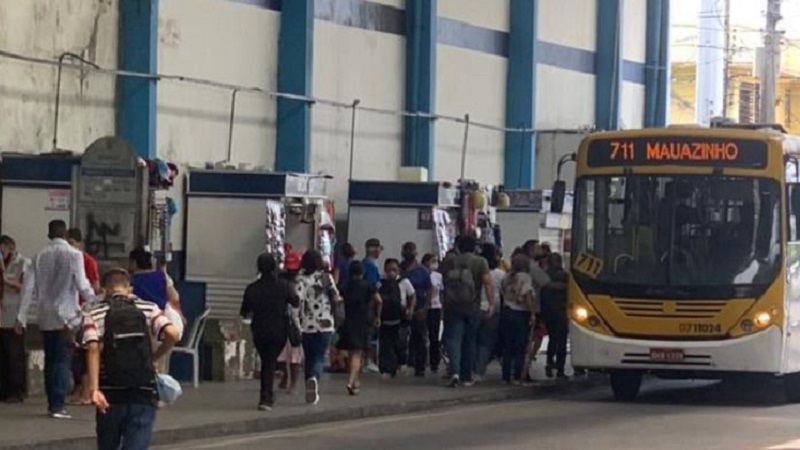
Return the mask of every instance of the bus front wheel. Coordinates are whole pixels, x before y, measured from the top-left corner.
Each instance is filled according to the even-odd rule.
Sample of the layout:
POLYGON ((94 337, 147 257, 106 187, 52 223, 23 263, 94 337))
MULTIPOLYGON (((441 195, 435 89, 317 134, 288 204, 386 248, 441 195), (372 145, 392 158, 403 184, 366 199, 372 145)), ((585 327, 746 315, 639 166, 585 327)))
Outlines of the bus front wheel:
POLYGON ((614 396, 617 401, 630 402, 635 400, 640 390, 642 382, 642 373, 633 371, 617 371, 611 373, 610 380, 611 386, 614 396))
POLYGON ((791 403, 800 403, 800 373, 791 373, 783 376, 783 384, 785 396, 787 401, 791 403))

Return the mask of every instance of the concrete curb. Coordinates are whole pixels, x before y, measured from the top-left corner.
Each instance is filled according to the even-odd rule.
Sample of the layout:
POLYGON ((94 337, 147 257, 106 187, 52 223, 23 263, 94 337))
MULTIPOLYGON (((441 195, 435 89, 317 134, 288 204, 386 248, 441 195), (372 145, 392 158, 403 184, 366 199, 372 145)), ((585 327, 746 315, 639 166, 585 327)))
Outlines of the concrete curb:
MULTIPOLYGON (((319 411, 310 411, 305 414, 275 417, 268 417, 236 422, 225 422, 170 429, 157 430, 153 437, 153 445, 168 445, 188 441, 276 431, 320 424, 415 413, 459 406, 508 401, 518 401, 576 393, 608 384, 605 377, 593 377, 564 383, 556 383, 548 382, 528 388, 511 388, 454 398, 380 404, 355 407, 348 407, 337 410, 319 411)), ((7 446, 0 446, 0 450, 83 450, 95 447, 96 443, 94 436, 56 440, 41 440, 7 446)))

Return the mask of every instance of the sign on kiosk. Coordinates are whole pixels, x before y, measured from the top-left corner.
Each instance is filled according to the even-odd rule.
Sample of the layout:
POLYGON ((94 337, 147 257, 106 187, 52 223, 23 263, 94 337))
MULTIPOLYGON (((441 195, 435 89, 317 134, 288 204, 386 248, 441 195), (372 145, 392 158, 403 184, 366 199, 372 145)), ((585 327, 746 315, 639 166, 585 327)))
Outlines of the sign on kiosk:
POLYGON ((592 167, 640 165, 661 165, 724 166, 744 168, 765 168, 768 160, 768 147, 767 142, 741 139, 672 137, 658 138, 597 139, 589 144, 587 164, 592 167))

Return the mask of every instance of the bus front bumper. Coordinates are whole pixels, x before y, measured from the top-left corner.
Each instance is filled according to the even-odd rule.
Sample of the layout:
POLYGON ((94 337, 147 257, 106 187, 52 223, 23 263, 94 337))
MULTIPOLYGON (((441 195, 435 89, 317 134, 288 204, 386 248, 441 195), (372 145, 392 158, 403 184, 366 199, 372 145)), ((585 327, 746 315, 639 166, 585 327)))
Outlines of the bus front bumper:
POLYGON ((608 369, 636 369, 648 371, 748 372, 771 373, 780 374, 782 366, 782 334, 780 328, 773 326, 757 333, 739 338, 721 341, 676 341, 644 340, 621 338, 599 334, 571 322, 570 329, 570 344, 572 365, 579 368, 603 370, 608 369))

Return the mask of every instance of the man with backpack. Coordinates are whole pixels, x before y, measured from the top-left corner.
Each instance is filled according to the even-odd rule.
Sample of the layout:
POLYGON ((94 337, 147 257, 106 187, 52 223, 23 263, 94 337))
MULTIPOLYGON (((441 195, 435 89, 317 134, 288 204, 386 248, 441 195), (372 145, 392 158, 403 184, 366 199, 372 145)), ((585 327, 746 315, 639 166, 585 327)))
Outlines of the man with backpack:
MULTIPOLYGON (((494 299, 492 281, 487 261, 475 253, 477 244, 473 237, 465 236, 458 240, 459 254, 445 259, 442 268, 444 291, 443 296, 444 344, 449 357, 448 371, 451 378, 447 386, 454 387, 461 385, 469 386, 473 384, 473 369, 476 350, 475 345, 480 316, 481 288, 485 291, 487 299, 494 299)), ((490 303, 490 310, 494 310, 494 305, 490 303)))
POLYGON ((84 314, 83 325, 83 344, 87 352, 87 365, 92 402, 97 407, 96 422, 98 450, 114 450, 121 448, 132 450, 149 448, 158 401, 155 363, 172 349, 178 340, 178 330, 155 304, 143 301, 133 296, 128 272, 123 269, 112 269, 104 275, 102 283, 106 294, 104 300, 91 307, 84 314), (153 337, 162 342, 156 350, 152 348, 153 337))

